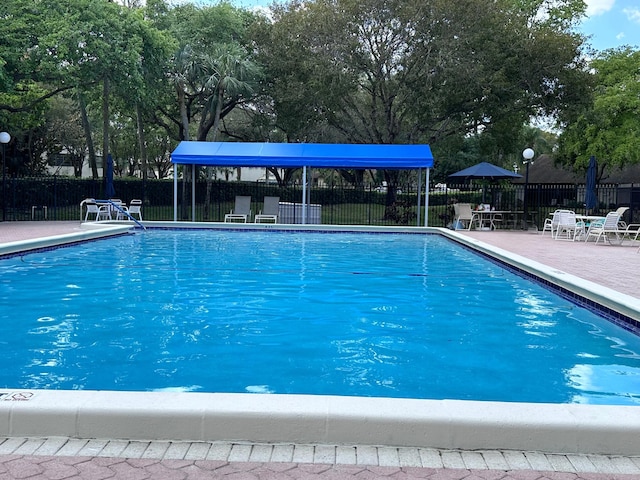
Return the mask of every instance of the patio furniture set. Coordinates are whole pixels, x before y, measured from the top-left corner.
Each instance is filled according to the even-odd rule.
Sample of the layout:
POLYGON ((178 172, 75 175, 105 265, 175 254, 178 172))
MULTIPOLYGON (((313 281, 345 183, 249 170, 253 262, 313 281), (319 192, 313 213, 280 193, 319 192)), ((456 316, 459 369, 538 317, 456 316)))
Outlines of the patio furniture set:
POLYGON ((620 207, 615 211, 609 212, 606 216, 580 215, 571 210, 560 209, 553 212, 551 218, 546 219, 542 231, 542 236, 548 231, 551 237, 556 240, 583 241, 587 242, 593 239, 597 245, 601 240, 603 244, 620 245, 626 240, 637 241, 640 236, 640 224, 627 224, 622 220, 622 216, 629 207, 620 207))
POLYGON ((81 219, 83 211, 86 211, 83 222, 87 222, 91 218, 92 221, 108 220, 136 220, 136 215, 138 221, 142 221, 142 202, 139 198, 131 200, 128 206, 120 199, 98 200, 91 198, 87 198, 80 203, 81 213, 81 219))
POLYGON ((455 230, 465 229, 470 230, 474 229, 479 230, 494 230, 501 227, 508 228, 517 228, 524 220, 522 217, 524 211, 496 210, 491 208, 490 204, 482 204, 473 209, 471 204, 467 203, 457 203, 453 205, 454 209, 454 220, 453 225, 455 230))

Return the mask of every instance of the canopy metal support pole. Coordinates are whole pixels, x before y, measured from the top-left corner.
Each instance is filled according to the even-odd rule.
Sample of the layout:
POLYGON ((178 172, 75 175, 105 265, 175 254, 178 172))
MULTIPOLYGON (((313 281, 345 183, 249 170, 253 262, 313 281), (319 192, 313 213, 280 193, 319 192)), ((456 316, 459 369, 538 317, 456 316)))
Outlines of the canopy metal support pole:
POLYGON ((302 225, 306 224, 307 210, 307 167, 303 165, 303 174, 302 185, 303 189, 302 202, 302 225))
POLYGON ((426 168, 425 189, 425 221, 424 226, 428 228, 428 216, 429 200, 429 196, 430 174, 430 168, 426 168))
POLYGON ((173 169, 174 190, 173 195, 174 195, 173 202, 174 213, 173 217, 173 221, 177 223, 178 193, 178 164, 174 164, 173 169))
POLYGON ((417 174, 418 172, 417 204, 417 215, 416 226, 420 226, 421 214, 421 200, 422 178, 422 169, 418 169, 417 174))
POLYGON ((196 197, 196 185, 195 178, 196 166, 194 163, 192 166, 192 199, 191 198, 192 204, 192 214, 191 218, 192 222, 195 222, 196 212, 196 205, 195 201, 196 197))

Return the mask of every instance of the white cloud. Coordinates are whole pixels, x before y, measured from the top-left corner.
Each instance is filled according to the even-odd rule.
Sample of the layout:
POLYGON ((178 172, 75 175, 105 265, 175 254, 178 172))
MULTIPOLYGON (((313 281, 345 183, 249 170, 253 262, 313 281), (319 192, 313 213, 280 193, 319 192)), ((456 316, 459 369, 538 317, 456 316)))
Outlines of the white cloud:
POLYGON ((623 12, 627 17, 630 21, 640 24, 640 8, 625 8, 624 7, 623 12))
POLYGON ((586 11, 586 15, 589 17, 598 16, 608 12, 612 9, 615 3, 615 0, 586 0, 585 2, 587 6, 586 11))
POLYGON ((618 40, 622 40, 625 36, 625 33, 623 32, 619 32, 621 33, 617 34, 615 38, 618 40))

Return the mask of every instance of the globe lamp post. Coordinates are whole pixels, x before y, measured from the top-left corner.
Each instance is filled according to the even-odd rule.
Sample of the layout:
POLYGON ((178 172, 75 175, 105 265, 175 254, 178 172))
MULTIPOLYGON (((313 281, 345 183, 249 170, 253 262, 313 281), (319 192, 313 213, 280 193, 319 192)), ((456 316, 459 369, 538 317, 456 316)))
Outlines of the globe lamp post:
POLYGON ((533 149, 527 147, 522 153, 523 158, 523 162, 526 166, 525 179, 524 202, 524 218, 526 223, 528 216, 528 206, 527 197, 529 177, 529 168, 530 164, 533 164, 533 158, 535 154, 533 149))
POLYGON ((6 197, 5 193, 6 189, 6 145, 10 142, 11 138, 10 134, 4 131, 0 133, 0 144, 2 144, 2 201, 2 212, 3 210, 2 219, 3 223, 6 219, 6 197))

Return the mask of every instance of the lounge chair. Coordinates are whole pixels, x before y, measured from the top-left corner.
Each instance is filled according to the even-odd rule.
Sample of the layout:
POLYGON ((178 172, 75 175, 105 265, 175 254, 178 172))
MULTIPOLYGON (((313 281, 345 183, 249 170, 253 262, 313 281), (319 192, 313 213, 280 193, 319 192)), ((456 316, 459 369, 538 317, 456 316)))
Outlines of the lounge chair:
POLYGON ((455 230, 464 228, 470 230, 473 224, 478 221, 477 217, 474 213, 471 207, 471 204, 465 203, 458 203, 454 204, 454 208, 455 216, 453 225, 455 230))
POLYGON ((627 239, 631 240, 636 241, 639 239, 640 235, 640 224, 628 224, 625 229, 623 233, 623 239, 629 238, 627 239))
POLYGON ((596 245, 602 237, 604 243, 608 242, 611 244, 620 244, 624 238, 624 230, 621 230, 619 226, 620 217, 617 212, 609 212, 606 216, 603 222, 591 226, 587 235, 586 241, 587 241, 594 236, 596 245))
POLYGON ((234 208, 230 213, 225 215, 224 221, 227 222, 248 223, 247 222, 251 215, 251 196, 235 196, 235 204, 234 208))
MULTIPOLYGON (((594 229, 599 228, 603 230, 604 241, 608 241, 609 243, 618 245, 623 243, 626 239, 633 242, 639 240, 640 234, 640 224, 627 224, 619 220, 617 224, 617 228, 611 224, 609 229, 605 230, 604 224, 606 220, 605 219, 593 227, 594 229)), ((616 211, 611 213, 617 213, 616 211)), ((596 238, 597 243, 598 238, 596 238)))
POLYGON ((624 206, 622 207, 618 207, 616 211, 616 212, 619 216, 619 221, 618 223, 620 228, 624 229, 628 228, 626 222, 622 220, 623 217, 627 210, 629 210, 629 207, 624 206))
POLYGON ((574 211, 563 210, 559 212, 559 219, 555 237, 556 240, 569 240, 574 241, 581 238, 585 235, 585 226, 584 222, 576 220, 576 215, 574 211))
POLYGON ((265 196, 264 198, 263 209, 255 216, 254 223, 278 223, 279 219, 279 197, 269 196, 265 196))

